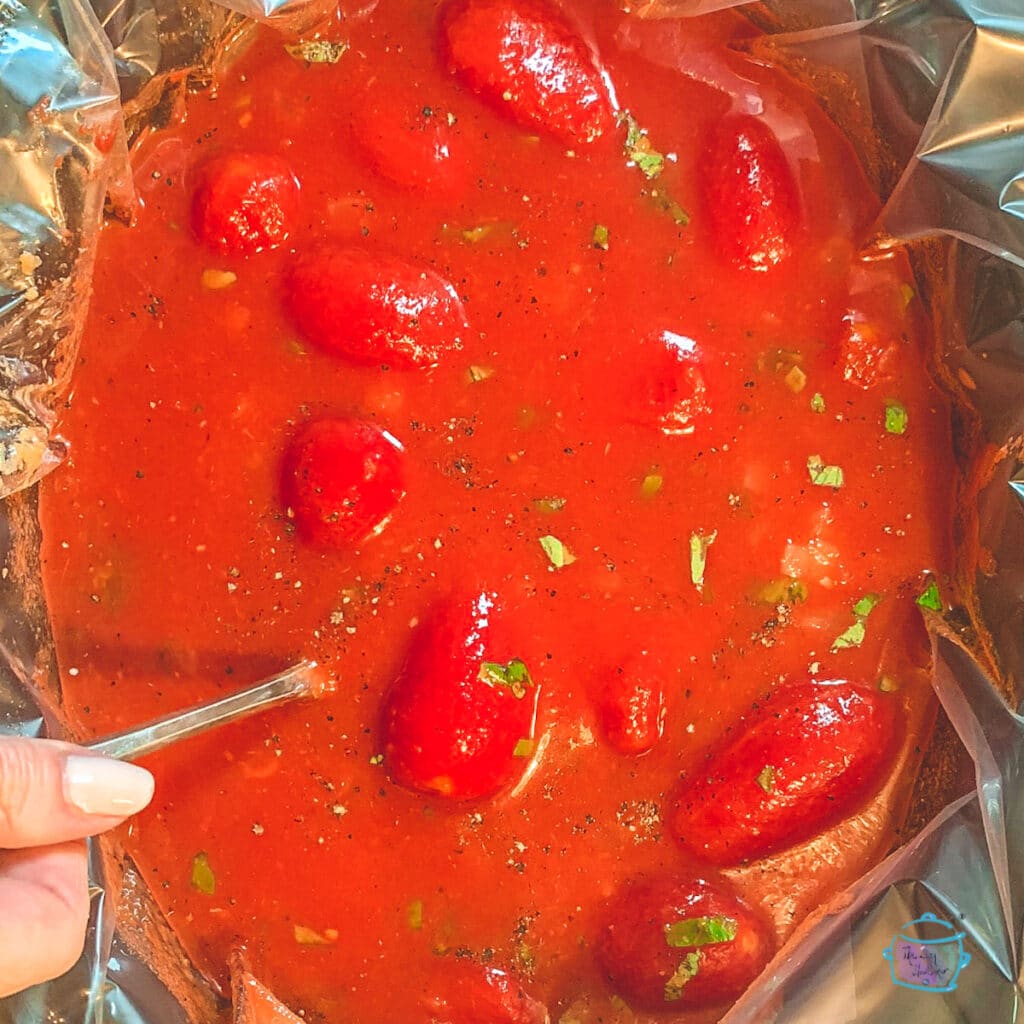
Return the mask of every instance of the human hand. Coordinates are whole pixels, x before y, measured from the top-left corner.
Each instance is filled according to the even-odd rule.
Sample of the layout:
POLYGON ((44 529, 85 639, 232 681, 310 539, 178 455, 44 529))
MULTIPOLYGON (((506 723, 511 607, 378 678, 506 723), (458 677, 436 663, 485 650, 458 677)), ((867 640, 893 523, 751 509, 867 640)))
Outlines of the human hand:
POLYGON ((143 768, 90 754, 80 747, 58 741, 0 736, 0 998, 68 971, 82 953, 89 908, 85 838, 110 829, 148 804, 153 794, 153 777, 143 768))

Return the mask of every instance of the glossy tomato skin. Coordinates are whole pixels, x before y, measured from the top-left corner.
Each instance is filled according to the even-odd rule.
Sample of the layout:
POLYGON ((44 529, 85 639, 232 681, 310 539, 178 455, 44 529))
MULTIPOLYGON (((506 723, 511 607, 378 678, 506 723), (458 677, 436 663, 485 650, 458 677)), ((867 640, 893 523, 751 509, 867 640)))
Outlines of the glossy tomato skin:
POLYGON ((497 595, 489 590, 452 596, 435 609, 428 622, 421 625, 405 664, 385 699, 382 714, 385 766, 394 781, 409 788, 455 800, 475 800, 493 794, 522 774, 531 757, 518 744, 532 741, 539 690, 532 680, 512 686, 481 678, 483 664, 509 663, 515 654, 492 649, 493 622, 502 614, 497 595))
POLYGON ((651 750, 663 733, 666 711, 663 670, 659 660, 638 654, 623 660, 622 664, 610 669, 598 686, 597 705, 605 737, 610 746, 620 753, 628 755, 641 755, 651 750))
POLYGON ((280 157, 268 153, 230 152, 212 158, 202 165, 197 172, 191 210, 192 224, 195 235, 210 248, 224 255, 249 256, 281 245, 289 237, 298 214, 300 193, 299 184, 289 164, 280 157))
POLYGON ((404 452, 401 445, 393 436, 367 421, 344 418, 329 418, 310 422, 294 437, 286 455, 283 476, 283 499, 294 517, 298 532, 305 540, 324 548, 348 548, 382 531, 404 494, 404 452))
POLYGON ((453 963, 438 980, 436 993, 427 1001, 431 1019, 439 1024, 547 1024, 550 1018, 545 1007, 527 993, 515 975, 499 968, 472 964, 453 963))
POLYGON ((442 47, 450 69, 477 92, 508 113, 521 124, 549 132, 568 144, 590 143, 604 134, 614 125, 611 103, 603 79, 586 44, 551 4, 534 0, 457 0, 446 9, 442 19, 442 47))
POLYGON ((360 364, 385 364, 394 368, 433 367, 449 353, 460 348, 468 327, 462 303, 452 286, 433 270, 400 258, 356 248, 324 244, 298 259, 287 280, 285 300, 289 313, 305 338, 325 351, 360 364))
POLYGON ((765 271, 785 260, 790 255, 800 219, 798 187, 779 140, 765 122, 752 115, 727 115, 715 124, 710 132, 701 170, 705 208, 712 232, 714 245, 725 260, 743 269, 765 271))
POLYGON ((762 857, 805 840, 854 812, 879 784, 891 761, 898 735, 898 711, 894 695, 847 682, 807 683, 785 687, 768 697, 733 733, 734 737, 710 754, 679 793, 671 828, 689 853, 717 865, 734 865, 762 857))
POLYGON ((630 421, 639 425, 657 429, 667 436, 688 436, 707 425, 714 409, 709 389, 708 357, 704 347, 694 339, 669 329, 651 334, 639 341, 621 371, 619 378, 630 421))
POLYGON ((765 917, 741 900, 724 879, 694 875, 642 877, 627 881, 605 909, 604 924, 596 942, 595 954, 599 965, 616 992, 635 1008, 678 1012, 725 1003, 738 997, 765 967, 774 949, 774 940, 765 917), (707 918, 728 930, 731 939, 692 946, 673 946, 666 939, 666 929, 678 922, 707 918))
POLYGON ((369 90, 353 123, 353 136, 366 161, 374 171, 395 184, 418 193, 451 196, 465 187, 469 177, 467 161, 460 151, 458 132, 443 109, 432 107, 417 91, 397 87, 386 90, 378 88, 369 90))

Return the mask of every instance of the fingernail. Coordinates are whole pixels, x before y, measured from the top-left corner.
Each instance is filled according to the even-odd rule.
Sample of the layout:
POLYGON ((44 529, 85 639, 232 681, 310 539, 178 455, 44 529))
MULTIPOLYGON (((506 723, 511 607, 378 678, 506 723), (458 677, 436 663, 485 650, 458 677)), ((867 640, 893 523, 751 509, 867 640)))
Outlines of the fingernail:
POLYGON ((123 817, 136 813, 149 804, 154 788, 153 776, 146 770, 134 765, 100 756, 86 756, 70 755, 65 760, 63 781, 65 799, 84 813, 92 815, 123 817))

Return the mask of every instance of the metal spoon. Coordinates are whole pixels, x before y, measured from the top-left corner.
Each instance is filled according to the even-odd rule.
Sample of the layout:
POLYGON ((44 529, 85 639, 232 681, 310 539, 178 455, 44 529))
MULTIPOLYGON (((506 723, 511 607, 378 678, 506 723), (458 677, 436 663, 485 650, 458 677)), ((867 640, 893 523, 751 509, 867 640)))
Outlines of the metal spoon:
POLYGON ((317 662, 309 660, 300 662, 281 673, 236 693, 164 717, 130 730, 111 735, 85 744, 88 749, 109 757, 124 760, 133 760, 183 739, 299 697, 317 695, 325 691, 324 679, 316 674, 317 662))

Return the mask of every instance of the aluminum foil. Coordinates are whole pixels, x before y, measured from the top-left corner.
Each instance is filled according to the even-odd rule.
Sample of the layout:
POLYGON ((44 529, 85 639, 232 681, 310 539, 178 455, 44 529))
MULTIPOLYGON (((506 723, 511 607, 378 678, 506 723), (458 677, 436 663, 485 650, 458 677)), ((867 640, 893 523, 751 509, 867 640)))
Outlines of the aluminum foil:
MULTIPOLYGON (((750 15, 771 33, 762 51, 788 65, 840 72, 846 103, 853 97, 882 145, 881 158, 862 136, 864 157, 885 201, 873 245, 910 246, 940 337, 939 377, 957 396, 955 435, 966 479, 956 541, 972 571, 959 580, 968 605, 932 621, 935 692, 974 764, 975 786, 935 815, 912 840, 806 922, 724 1020, 726 1024, 871 1022, 1005 1024, 1018 1020, 1024 910, 1024 718, 1013 709, 1024 690, 1024 228, 1024 11, 1019 0, 784 0, 749 5, 750 15)), ((0 0, 0 495, 12 495, 0 509, 0 732, 61 735, 60 692, 40 582, 34 484, 60 461, 65 446, 53 431, 55 410, 75 354, 105 197, 115 210, 131 208, 125 140, 210 74, 210 57, 249 19, 268 20, 293 33, 326 14, 321 4, 304 0, 111 0, 0 0)), ((176 1023, 213 1021, 221 1004, 187 964, 132 871, 105 842, 91 844, 92 914, 84 956, 66 977, 0 1002, 0 1022, 176 1023)), ((622 6, 639 18, 695 16, 745 0, 623 0, 622 6)), ((339 17, 365 15, 375 0, 344 0, 339 17)))

